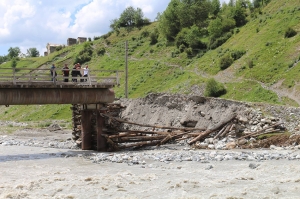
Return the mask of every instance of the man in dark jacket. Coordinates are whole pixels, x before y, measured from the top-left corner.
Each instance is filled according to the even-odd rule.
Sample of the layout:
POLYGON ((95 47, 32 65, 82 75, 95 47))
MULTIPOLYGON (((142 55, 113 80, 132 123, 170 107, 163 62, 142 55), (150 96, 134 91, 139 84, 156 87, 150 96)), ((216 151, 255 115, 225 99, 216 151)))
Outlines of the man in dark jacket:
POLYGON ((68 82, 69 78, 69 69, 67 65, 68 64, 65 64, 62 70, 63 74, 64 82, 68 82))

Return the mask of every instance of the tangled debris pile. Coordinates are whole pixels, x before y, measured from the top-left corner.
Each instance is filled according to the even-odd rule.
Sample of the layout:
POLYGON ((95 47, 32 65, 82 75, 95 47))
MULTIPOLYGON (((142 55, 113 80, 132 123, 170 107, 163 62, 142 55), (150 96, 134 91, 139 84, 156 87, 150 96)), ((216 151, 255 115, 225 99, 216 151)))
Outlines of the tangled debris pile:
POLYGON ((109 134, 105 135, 112 150, 153 145, 160 145, 168 142, 175 141, 182 145, 187 144, 191 145, 197 148, 210 149, 254 148, 262 147, 269 147, 272 145, 291 145, 296 146, 300 143, 299 126, 300 111, 299 108, 285 108, 278 106, 270 106, 232 101, 222 99, 208 98, 197 96, 171 95, 164 94, 150 94, 142 99, 122 99, 118 102, 126 107, 121 114, 121 119, 116 118, 105 115, 112 126, 118 126, 118 133, 109 134), (257 139, 258 136, 271 133, 276 134, 278 138, 268 143, 263 139, 257 139), (289 110, 281 118, 280 111, 289 110), (276 143, 275 141, 285 138, 285 142, 276 143), (275 116, 270 114, 276 112, 275 116), (287 132, 293 134, 288 136, 287 132))

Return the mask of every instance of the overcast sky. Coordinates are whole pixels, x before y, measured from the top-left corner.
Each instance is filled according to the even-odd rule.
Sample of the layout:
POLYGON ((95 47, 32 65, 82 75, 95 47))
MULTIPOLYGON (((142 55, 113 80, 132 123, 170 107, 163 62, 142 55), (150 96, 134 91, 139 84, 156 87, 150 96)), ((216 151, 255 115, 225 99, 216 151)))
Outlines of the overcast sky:
MULTIPOLYGON (((166 8, 170 0, 0 0, 0 55, 7 55, 9 47, 19 47, 24 54, 28 48, 36 47, 42 56, 46 48, 47 43, 60 44, 67 44, 67 38, 88 37, 100 36, 106 33, 110 30, 109 26, 112 19, 117 19, 125 9, 130 6, 141 8, 145 16, 153 22, 158 12, 163 12, 166 8)), ((228 2, 228 0, 220 0, 221 4, 224 1, 228 2)))

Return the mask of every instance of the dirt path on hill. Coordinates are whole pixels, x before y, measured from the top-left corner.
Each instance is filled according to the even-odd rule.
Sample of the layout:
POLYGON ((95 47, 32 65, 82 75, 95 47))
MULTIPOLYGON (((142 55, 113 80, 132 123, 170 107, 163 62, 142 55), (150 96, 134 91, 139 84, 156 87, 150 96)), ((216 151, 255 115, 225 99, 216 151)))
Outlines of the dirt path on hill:
POLYGON ((221 71, 216 75, 214 77, 216 80, 222 83, 226 83, 243 81, 244 80, 255 81, 260 84, 263 88, 271 91, 277 94, 277 95, 280 101, 284 96, 293 100, 300 106, 300 92, 299 90, 298 92, 296 88, 300 86, 300 83, 295 84, 295 86, 291 89, 288 90, 284 88, 282 88, 282 84, 284 81, 284 79, 280 80, 274 84, 270 86, 268 86, 263 83, 262 82, 251 79, 245 79, 238 77, 235 76, 234 71, 232 68, 228 68, 228 69, 221 71))

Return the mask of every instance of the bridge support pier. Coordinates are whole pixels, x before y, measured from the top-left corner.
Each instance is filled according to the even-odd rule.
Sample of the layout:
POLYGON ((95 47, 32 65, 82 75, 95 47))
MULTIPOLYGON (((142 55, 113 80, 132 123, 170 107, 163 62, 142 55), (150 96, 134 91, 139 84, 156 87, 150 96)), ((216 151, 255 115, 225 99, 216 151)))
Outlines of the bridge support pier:
POLYGON ((102 112, 103 114, 104 111, 97 111, 96 121, 97 131, 97 151, 107 151, 107 145, 106 140, 102 135, 104 132, 105 122, 104 117, 100 115, 100 112, 102 112))
POLYGON ((93 111, 91 110, 82 110, 81 113, 81 130, 82 144, 81 146, 82 150, 92 150, 92 119, 93 111))
POLYGON ((103 104, 87 104, 89 105, 84 104, 81 108, 81 139, 82 141, 81 146, 82 150, 93 150, 97 149, 97 151, 107 151, 107 146, 106 139, 101 135, 105 133, 105 121, 104 117, 102 117, 100 113, 105 113, 105 111, 103 108, 103 104))

